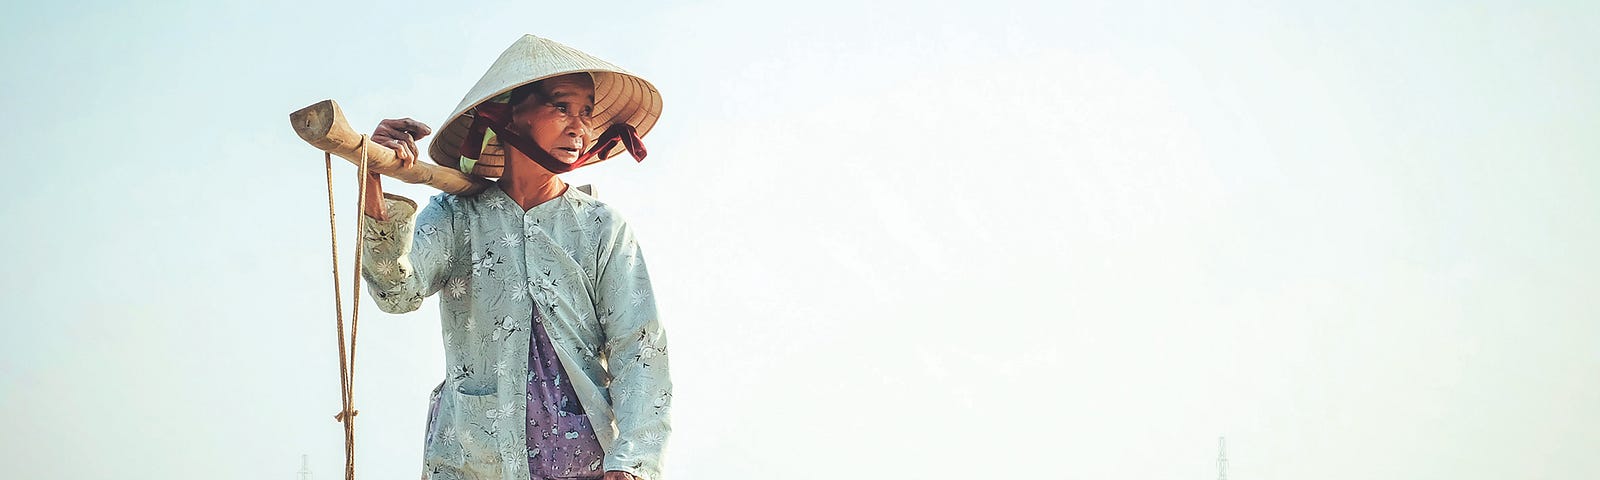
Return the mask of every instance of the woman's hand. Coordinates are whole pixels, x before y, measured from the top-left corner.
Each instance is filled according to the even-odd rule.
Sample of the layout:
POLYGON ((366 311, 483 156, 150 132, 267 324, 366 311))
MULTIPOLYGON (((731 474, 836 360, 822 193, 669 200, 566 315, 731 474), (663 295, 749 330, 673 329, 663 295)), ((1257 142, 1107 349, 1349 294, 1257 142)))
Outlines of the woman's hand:
POLYGON ((409 118, 389 119, 381 121, 370 138, 374 143, 394 149, 403 169, 413 165, 420 155, 415 140, 423 138, 432 133, 431 129, 424 124, 409 118))
MULTIPOLYGON (((408 168, 415 164, 420 152, 414 140, 430 135, 432 130, 424 124, 409 118, 389 119, 381 121, 369 138, 373 143, 394 149, 402 168, 408 168)), ((378 220, 384 220, 381 183, 379 174, 369 172, 365 187, 366 195, 363 199, 363 212, 368 216, 378 220)))

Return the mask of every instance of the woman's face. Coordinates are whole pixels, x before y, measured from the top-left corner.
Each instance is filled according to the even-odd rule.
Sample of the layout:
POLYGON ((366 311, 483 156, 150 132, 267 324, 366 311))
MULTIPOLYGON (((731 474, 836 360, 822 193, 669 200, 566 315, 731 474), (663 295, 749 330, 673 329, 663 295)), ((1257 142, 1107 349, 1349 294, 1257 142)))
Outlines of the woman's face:
MULTIPOLYGON (((557 160, 569 164, 574 163, 593 143, 595 135, 591 123, 594 104, 594 88, 591 76, 580 73, 550 78, 541 82, 540 93, 530 95, 514 108, 513 125, 528 132, 538 146, 557 160)), ((515 156, 521 153, 511 149, 515 156)))

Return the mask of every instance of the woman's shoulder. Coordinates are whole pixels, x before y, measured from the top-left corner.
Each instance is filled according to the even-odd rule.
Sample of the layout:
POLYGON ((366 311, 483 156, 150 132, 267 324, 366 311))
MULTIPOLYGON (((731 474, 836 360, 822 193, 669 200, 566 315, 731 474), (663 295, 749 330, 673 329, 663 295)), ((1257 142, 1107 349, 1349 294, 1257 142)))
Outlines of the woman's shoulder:
POLYGON ((429 197, 429 205, 435 205, 439 208, 454 209, 459 207, 463 197, 456 194, 442 192, 429 197))
POLYGON ((612 205, 605 202, 577 187, 572 187, 562 196, 569 202, 580 221, 588 221, 600 226, 619 226, 625 224, 623 217, 619 210, 612 205))
POLYGON ((469 214, 506 207, 511 202, 502 195, 494 195, 487 191, 472 195, 465 195, 449 193, 438 193, 430 198, 430 204, 435 205, 439 208, 449 211, 469 214))

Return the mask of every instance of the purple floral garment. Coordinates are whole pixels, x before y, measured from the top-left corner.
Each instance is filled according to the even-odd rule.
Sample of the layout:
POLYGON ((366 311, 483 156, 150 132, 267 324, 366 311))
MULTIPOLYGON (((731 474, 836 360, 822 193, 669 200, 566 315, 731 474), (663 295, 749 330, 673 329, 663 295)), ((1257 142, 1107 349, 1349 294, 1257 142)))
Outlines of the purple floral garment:
POLYGON ((528 360, 527 405, 527 423, 526 430, 529 470, 535 479, 599 479, 603 474, 601 468, 603 452, 589 420, 570 383, 564 380, 562 367, 546 332, 542 316, 535 310, 528 360))

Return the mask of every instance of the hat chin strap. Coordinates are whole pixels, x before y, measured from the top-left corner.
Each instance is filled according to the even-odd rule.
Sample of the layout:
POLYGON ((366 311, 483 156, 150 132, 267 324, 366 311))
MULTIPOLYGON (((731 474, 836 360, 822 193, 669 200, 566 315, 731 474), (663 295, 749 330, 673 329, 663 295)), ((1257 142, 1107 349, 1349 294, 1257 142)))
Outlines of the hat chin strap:
POLYGON ((539 146, 531 138, 521 135, 509 128, 512 110, 510 104, 490 102, 476 107, 474 119, 461 149, 462 157, 475 163, 481 152, 485 129, 492 129, 503 145, 510 146, 553 173, 565 173, 585 165, 596 156, 605 159, 608 152, 620 142, 637 161, 642 162, 648 153, 635 129, 627 123, 616 123, 607 128, 596 141, 595 145, 571 164, 559 161, 539 146))

